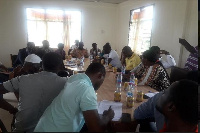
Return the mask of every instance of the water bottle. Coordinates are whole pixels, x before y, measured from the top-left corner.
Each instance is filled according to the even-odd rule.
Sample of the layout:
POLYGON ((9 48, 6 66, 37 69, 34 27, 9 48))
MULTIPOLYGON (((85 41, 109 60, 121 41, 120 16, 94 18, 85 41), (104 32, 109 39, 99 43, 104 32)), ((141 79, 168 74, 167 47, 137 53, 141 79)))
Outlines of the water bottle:
POLYGON ((85 56, 81 57, 80 62, 80 66, 82 70, 84 67, 84 57, 85 56))
POLYGON ((133 90, 135 86, 135 77, 133 72, 132 71, 130 78, 131 89, 133 90))
POLYGON ((108 58, 106 58, 105 61, 105 65, 108 66, 108 58))
POLYGON ((133 84, 129 83, 129 88, 126 95, 128 96, 126 97, 133 97, 132 85, 133 84))
POLYGON ((91 53, 89 57, 90 57, 90 65, 93 61, 93 55, 91 53))
POLYGON ((117 82, 116 87, 121 90, 122 80, 122 73, 119 73, 117 76, 117 80, 116 78, 117 82))
POLYGON ((132 84, 130 82, 129 84, 129 89, 126 95, 126 104, 128 108, 132 108, 134 105, 134 97, 132 89, 131 91, 132 86, 131 88, 132 84))
POLYGON ((122 65, 121 70, 122 74, 125 74, 126 67, 124 66, 126 65, 122 65))

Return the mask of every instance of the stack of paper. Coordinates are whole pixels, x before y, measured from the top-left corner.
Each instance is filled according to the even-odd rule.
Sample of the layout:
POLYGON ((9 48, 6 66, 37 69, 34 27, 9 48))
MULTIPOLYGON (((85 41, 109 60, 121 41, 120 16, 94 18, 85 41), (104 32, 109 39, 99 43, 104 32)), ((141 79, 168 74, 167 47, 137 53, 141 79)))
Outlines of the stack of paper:
POLYGON ((152 92, 144 94, 150 98, 157 94, 158 93, 160 92, 153 92, 155 93, 152 92))
POLYGON ((100 102, 99 101, 98 112, 99 114, 103 114, 104 111, 109 109, 110 105, 113 110, 115 114, 114 119, 113 117, 112 121, 119 121, 120 117, 121 119, 122 113, 122 104, 123 103, 110 101, 104 100, 100 102))

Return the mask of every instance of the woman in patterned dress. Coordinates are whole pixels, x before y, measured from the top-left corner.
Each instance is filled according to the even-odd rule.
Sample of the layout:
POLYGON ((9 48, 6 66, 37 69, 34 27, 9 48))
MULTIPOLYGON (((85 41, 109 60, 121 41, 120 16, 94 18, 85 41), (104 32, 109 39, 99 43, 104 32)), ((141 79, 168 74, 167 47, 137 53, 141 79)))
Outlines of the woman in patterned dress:
POLYGON ((151 87, 152 88, 156 89, 157 91, 161 91, 166 89, 170 86, 170 82, 169 77, 167 72, 160 61, 158 59, 157 54, 152 51, 148 50, 144 52, 142 56, 142 64, 140 68, 136 70, 135 77, 138 78, 138 85, 147 85, 151 87))

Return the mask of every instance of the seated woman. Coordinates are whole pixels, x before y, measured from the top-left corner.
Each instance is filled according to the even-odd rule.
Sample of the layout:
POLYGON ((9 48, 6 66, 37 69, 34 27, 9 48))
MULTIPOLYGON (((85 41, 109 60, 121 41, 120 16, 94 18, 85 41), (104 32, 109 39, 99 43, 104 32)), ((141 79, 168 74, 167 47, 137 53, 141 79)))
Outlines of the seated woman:
POLYGON ((156 53, 155 53, 152 51, 148 50, 144 52, 142 56, 142 64, 140 68, 136 70, 135 77, 138 78, 138 85, 147 85, 157 90, 157 91, 161 91, 166 89, 170 86, 170 82, 169 77, 167 72, 160 61, 158 59, 156 53))

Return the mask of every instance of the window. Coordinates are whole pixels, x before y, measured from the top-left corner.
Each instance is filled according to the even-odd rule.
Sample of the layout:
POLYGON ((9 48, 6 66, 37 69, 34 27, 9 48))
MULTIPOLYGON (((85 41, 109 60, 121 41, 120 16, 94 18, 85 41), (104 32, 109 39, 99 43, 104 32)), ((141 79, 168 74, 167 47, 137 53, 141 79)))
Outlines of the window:
POLYGON ((148 6, 133 10, 131 10, 130 20, 129 31, 129 42, 128 46, 130 46, 134 52, 135 52, 140 55, 146 50, 149 49, 151 40, 152 21, 153 19, 153 5, 149 6, 148 6))
POLYGON ((27 15, 27 23, 28 41, 30 42, 34 42, 36 46, 42 46, 42 41, 44 40, 48 40, 51 48, 57 48, 57 44, 59 43, 63 43, 69 47, 74 44, 75 39, 76 40, 81 40, 81 12, 79 11, 68 11, 60 10, 42 9, 38 9, 28 8, 26 9, 27 15))

